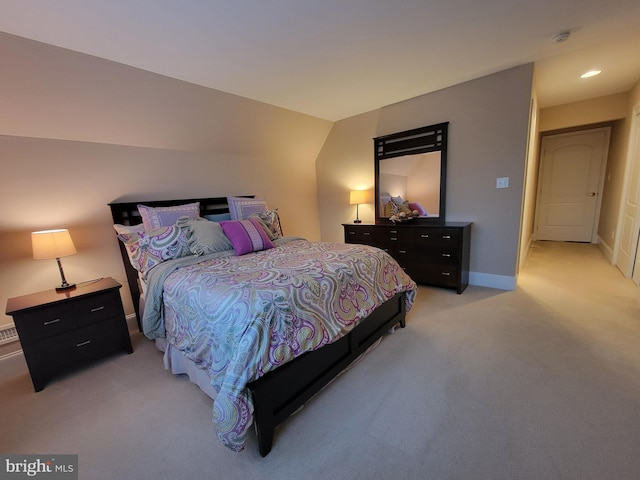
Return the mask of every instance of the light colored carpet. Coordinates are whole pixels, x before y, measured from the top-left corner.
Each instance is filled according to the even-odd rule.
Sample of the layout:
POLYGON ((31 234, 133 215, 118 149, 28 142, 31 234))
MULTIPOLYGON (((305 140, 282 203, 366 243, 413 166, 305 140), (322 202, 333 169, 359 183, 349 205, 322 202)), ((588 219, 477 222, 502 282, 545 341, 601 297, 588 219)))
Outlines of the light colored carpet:
POLYGON ((135 354, 118 356, 52 382, 41 392, 34 394, 23 357, 15 357, 0 362, 0 453, 78 453, 80 479, 397 479, 552 480, 556 479, 633 480, 640 478, 640 289, 606 262, 595 245, 541 242, 534 245, 516 291, 508 292, 471 286, 460 296, 449 290, 421 287, 405 329, 399 329, 353 369, 344 374, 277 430, 273 451, 265 458, 259 456, 253 434, 244 453, 232 453, 217 441, 211 421, 211 401, 183 377, 174 377, 163 369, 160 353, 138 334, 133 336, 135 354))

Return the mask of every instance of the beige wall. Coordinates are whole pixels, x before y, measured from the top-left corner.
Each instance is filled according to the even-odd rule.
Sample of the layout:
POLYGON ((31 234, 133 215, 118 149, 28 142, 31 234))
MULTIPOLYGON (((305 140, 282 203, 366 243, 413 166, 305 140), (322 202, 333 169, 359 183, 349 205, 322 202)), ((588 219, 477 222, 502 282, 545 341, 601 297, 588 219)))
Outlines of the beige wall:
MULTIPOLYGON (((285 233, 320 240, 316 185, 315 160, 330 130, 330 122, 82 54, 0 33, 0 56, 3 65, 0 80, 0 156, 3 168, 0 184, 0 302, 4 307, 7 298, 54 287, 60 280, 55 261, 31 259, 30 231, 58 227, 69 227, 79 254, 62 259, 68 281, 77 282, 110 275, 125 285, 123 296, 127 313, 133 312, 107 203, 117 199, 159 199, 254 194, 266 198, 270 206, 279 208, 285 233)), ((0 325, 12 322, 9 316, 0 315, 0 325)))
MULTIPOLYGON (((470 280, 472 284, 514 289, 517 264, 518 246, 532 84, 533 64, 528 64, 422 96, 377 110, 336 122, 316 161, 322 240, 343 241, 342 223, 352 222, 355 208, 348 204, 348 190, 362 186, 372 188, 374 183, 373 137, 442 122, 449 122, 449 153, 447 169, 447 192, 446 219, 450 221, 473 221, 471 253, 470 280), (510 177, 510 188, 496 189, 496 177, 510 177)), ((374 220, 373 204, 366 210, 361 207, 359 216, 364 220, 374 220)))
POLYGON ((632 107, 640 102, 640 81, 630 91, 583 101, 542 109, 540 113, 540 129, 545 133, 590 128, 597 126, 611 126, 610 146, 602 194, 601 207, 598 228, 598 241, 603 252, 608 259, 612 261, 616 239, 621 197, 624 184, 625 170, 631 124, 632 107))
POLYGON ((628 114, 628 93, 620 93, 577 102, 575 102, 542 109, 540 117, 540 130, 542 132, 598 123, 616 120, 623 118, 628 114))

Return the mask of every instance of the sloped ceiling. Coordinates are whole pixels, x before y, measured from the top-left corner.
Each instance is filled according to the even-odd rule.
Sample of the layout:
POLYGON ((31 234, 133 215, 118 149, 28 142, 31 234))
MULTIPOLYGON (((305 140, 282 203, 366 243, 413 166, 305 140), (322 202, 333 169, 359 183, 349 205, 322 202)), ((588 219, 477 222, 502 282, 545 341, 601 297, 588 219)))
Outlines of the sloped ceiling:
POLYGON ((640 2, 636 0, 482 0, 187 0, 0 0, 0 31, 81 52, 329 120, 338 120, 528 62, 535 62, 540 107, 545 107, 629 90, 640 78, 640 2), (603 73, 590 79, 579 79, 580 74, 595 67, 603 73), (551 39, 563 30, 571 32, 568 41, 558 43, 551 39))

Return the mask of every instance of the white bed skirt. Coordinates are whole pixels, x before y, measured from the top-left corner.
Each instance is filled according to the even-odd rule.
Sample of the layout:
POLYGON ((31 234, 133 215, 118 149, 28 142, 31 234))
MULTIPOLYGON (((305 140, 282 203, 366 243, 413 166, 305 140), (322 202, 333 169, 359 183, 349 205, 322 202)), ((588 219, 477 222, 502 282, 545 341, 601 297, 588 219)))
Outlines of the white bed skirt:
POLYGON ((175 374, 186 374, 191 382, 195 384, 212 399, 216 399, 216 393, 210 382, 209 378, 206 372, 195 365, 192 361, 188 359, 177 349, 168 344, 164 338, 160 338, 155 340, 156 347, 165 353, 163 358, 165 368, 175 374))
MULTIPOLYGON (((182 374, 186 374, 191 382, 195 384, 212 399, 216 398, 216 392, 212 385, 206 372, 195 365, 192 361, 187 358, 177 349, 168 344, 164 338, 157 338, 155 342, 156 347, 164 353, 163 359, 165 368, 175 375, 182 374)), ((323 389, 327 387, 333 380, 352 368, 381 343, 383 337, 381 337, 358 357, 346 368, 341 372, 328 384, 323 389)), ((395 332, 395 325, 387 332, 391 334, 395 332)))

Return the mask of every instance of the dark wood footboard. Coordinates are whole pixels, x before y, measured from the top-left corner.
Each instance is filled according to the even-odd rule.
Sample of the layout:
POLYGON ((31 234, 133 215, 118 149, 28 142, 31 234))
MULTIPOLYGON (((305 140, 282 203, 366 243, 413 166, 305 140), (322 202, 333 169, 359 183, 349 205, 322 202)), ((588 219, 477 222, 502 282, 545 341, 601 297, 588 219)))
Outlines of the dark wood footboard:
POLYGON ((377 309, 346 336, 318 350, 309 352, 269 373, 248 385, 253 397, 254 407, 254 414, 260 454, 264 457, 271 451, 276 427, 331 381, 387 331, 398 323, 404 328, 406 311, 405 292, 396 295, 377 309))

